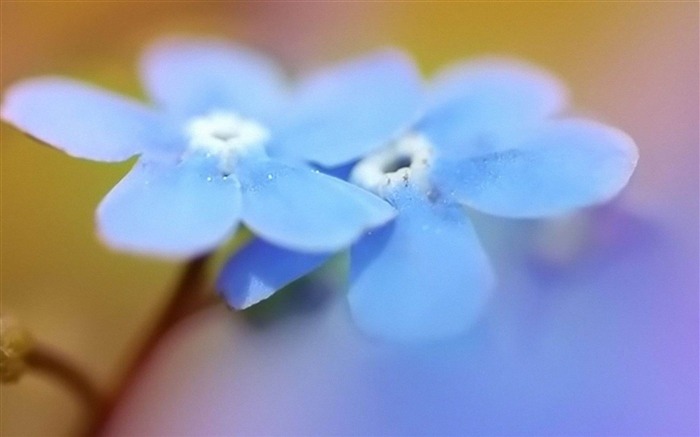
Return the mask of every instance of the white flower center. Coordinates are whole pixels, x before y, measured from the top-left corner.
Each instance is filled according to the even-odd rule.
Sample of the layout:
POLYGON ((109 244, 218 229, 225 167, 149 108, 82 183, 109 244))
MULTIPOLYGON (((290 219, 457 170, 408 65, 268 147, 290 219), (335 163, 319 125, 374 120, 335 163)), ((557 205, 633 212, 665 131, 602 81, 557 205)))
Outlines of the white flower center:
POLYGON ((185 133, 189 139, 188 148, 189 153, 202 152, 208 157, 213 156, 219 158, 219 165, 222 170, 230 171, 236 160, 240 156, 255 151, 264 150, 264 144, 270 137, 268 130, 255 121, 241 117, 234 113, 217 111, 204 116, 193 118, 185 125, 185 133))
POLYGON ((359 162, 353 169, 350 178, 352 182, 383 197, 399 186, 413 185, 426 190, 430 190, 430 184, 428 178, 428 173, 433 160, 433 146, 422 134, 410 133, 405 135, 388 147, 368 156, 359 162))

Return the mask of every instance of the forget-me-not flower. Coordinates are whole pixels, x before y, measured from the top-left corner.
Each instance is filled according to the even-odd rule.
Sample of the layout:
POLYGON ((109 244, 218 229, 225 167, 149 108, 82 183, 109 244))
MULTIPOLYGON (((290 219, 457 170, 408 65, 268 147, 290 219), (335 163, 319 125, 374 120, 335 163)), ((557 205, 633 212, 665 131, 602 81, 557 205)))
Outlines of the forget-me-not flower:
MULTIPOLYGON (((517 218, 535 218, 557 215, 610 199, 625 186, 637 162, 637 150, 633 141, 621 131, 594 121, 561 115, 567 106, 567 93, 558 80, 540 69, 517 61, 491 59, 468 62, 453 66, 438 74, 430 87, 423 115, 400 136, 390 139, 363 158, 366 149, 342 153, 360 159, 351 171, 350 181, 388 200, 399 212, 394 222, 369 232, 351 248, 348 298, 353 317, 362 329, 377 336, 404 341, 440 338, 463 332, 481 311, 493 285, 493 273, 463 206, 494 215, 517 218)), ((326 258, 321 255, 303 255, 257 240, 230 259, 219 279, 219 288, 233 307, 244 308, 264 299, 283 286, 318 267, 326 258), (272 258, 285 265, 284 269, 271 268, 263 260, 272 258)), ((301 148, 296 153, 313 161, 316 154, 301 148)), ((340 158, 335 162, 320 162, 328 166, 344 164, 340 158)))
POLYGON ((21 82, 8 89, 2 107, 2 118, 28 134, 75 157, 108 162, 122 161, 139 154, 135 166, 102 201, 96 213, 100 237, 115 249, 170 257, 191 256, 211 250, 230 237, 241 221, 263 239, 282 246, 306 252, 339 250, 354 241, 366 230, 389 221, 396 213, 386 202, 356 186, 278 157, 288 155, 287 150, 303 149, 312 154, 316 161, 331 165, 335 159, 351 159, 377 144, 405 123, 419 107, 420 82, 417 74, 404 66, 410 62, 399 53, 387 51, 321 71, 290 91, 280 70, 270 60, 250 50, 218 40, 169 38, 153 44, 142 57, 142 78, 153 107, 74 81, 50 76, 21 82), (353 156, 341 157, 350 150, 353 156))

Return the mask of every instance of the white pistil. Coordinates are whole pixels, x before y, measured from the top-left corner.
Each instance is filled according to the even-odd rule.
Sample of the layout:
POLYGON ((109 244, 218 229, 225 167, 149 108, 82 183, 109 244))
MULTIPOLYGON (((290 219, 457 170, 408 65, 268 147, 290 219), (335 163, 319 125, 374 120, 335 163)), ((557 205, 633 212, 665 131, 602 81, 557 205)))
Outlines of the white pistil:
POLYGON ((399 186, 413 185, 425 190, 431 190, 428 178, 428 173, 433 161, 433 147, 426 137, 417 133, 408 133, 386 148, 368 156, 362 160, 354 167, 349 179, 354 183, 381 196, 385 196, 399 186))
POLYGON ((213 112, 207 115, 191 119, 185 126, 185 133, 189 141, 188 146, 188 152, 192 153, 201 152, 208 156, 213 156, 219 158, 219 168, 226 173, 231 173, 237 157, 255 151, 264 149, 264 144, 270 137, 269 133, 263 126, 252 120, 241 117, 234 113, 228 112, 213 112))

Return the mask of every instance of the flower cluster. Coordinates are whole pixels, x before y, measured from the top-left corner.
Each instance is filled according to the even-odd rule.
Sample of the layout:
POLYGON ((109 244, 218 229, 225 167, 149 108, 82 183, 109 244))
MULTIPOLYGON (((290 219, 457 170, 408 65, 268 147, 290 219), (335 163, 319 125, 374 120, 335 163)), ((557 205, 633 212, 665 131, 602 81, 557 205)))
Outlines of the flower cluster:
POLYGON ((76 157, 112 162, 139 156, 134 168, 104 199, 96 211, 99 234, 112 248, 170 257, 190 257, 216 249, 244 223, 257 237, 230 258, 219 276, 218 287, 231 306, 243 310, 318 267, 334 253, 350 248, 349 300, 352 315, 365 332, 404 341, 445 337, 463 332, 482 310, 494 281, 489 264, 464 207, 500 216, 535 218, 561 214, 610 199, 625 186, 637 162, 635 143, 622 132, 597 122, 562 115, 567 108, 566 90, 552 75, 517 61, 490 59, 468 62, 445 69, 425 87, 413 62, 399 51, 383 50, 318 72, 292 84, 269 59, 247 49, 217 40, 188 40, 173 38, 154 43, 143 56, 142 75, 151 106, 65 79, 41 78, 19 83, 6 91, 1 118, 36 138, 76 157))

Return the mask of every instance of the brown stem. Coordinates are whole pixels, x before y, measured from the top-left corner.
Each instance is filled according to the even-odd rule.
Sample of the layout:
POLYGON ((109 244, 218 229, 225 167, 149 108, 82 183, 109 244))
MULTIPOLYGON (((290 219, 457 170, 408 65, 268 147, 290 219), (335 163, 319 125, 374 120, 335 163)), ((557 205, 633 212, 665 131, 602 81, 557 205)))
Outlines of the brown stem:
POLYGON ((55 378, 75 393, 83 402, 91 416, 99 409, 103 401, 102 395, 94 384, 76 365, 72 363, 59 353, 47 346, 38 344, 33 346, 31 350, 24 358, 25 363, 32 369, 42 372, 55 378))
POLYGON ((121 401, 142 367, 148 360, 160 339, 182 316, 190 314, 187 310, 189 306, 195 303, 199 293, 204 288, 206 264, 209 258, 209 254, 194 259, 188 263, 180 277, 173 294, 167 305, 163 310, 147 336, 135 354, 132 360, 125 370, 112 393, 104 404, 87 430, 86 435, 91 436, 97 436, 101 434, 118 403, 121 401))
POLYGON ((221 297, 217 295, 214 290, 207 290, 199 295, 197 298, 192 300, 191 303, 178 314, 177 320, 181 320, 186 318, 201 311, 216 305, 222 303, 221 297))

